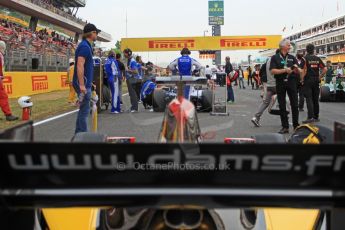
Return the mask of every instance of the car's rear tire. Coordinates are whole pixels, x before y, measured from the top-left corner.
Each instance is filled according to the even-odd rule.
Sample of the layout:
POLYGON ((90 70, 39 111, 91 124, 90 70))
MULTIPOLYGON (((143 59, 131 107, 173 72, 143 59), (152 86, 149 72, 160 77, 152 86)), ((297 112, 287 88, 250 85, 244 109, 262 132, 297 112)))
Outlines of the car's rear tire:
POLYGON ((72 142, 75 143, 103 143, 107 142, 107 136, 102 134, 87 132, 81 132, 83 133, 78 133, 72 138, 72 142))
POLYGON ((202 112, 211 112, 212 110, 213 94, 214 93, 210 90, 203 90, 202 93, 202 102, 201 100, 202 108, 202 112))
POLYGON ((269 133, 265 134, 258 134, 251 137, 256 140, 254 141, 258 144, 283 144, 287 143, 287 141, 284 135, 276 133, 269 133))
POLYGON ((167 104, 166 105, 165 97, 166 91, 162 90, 155 90, 153 94, 153 108, 154 112, 164 112, 166 108, 167 104))
POLYGON ((330 88, 326 86, 322 86, 320 90, 320 102, 326 102, 330 101, 331 97, 331 95, 330 88))

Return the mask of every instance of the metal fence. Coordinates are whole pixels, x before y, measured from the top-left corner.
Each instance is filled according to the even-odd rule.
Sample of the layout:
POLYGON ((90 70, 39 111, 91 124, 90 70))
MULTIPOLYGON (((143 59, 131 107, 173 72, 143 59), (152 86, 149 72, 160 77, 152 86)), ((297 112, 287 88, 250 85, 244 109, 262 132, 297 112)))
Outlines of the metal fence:
POLYGON ((40 72, 57 72, 66 71, 69 65, 68 60, 69 62, 69 56, 65 56, 56 54, 42 54, 25 51, 19 51, 13 50, 15 51, 10 51, 6 53, 5 58, 5 69, 8 71, 17 71, 40 72), (35 66, 35 62, 37 62, 37 66, 35 66))

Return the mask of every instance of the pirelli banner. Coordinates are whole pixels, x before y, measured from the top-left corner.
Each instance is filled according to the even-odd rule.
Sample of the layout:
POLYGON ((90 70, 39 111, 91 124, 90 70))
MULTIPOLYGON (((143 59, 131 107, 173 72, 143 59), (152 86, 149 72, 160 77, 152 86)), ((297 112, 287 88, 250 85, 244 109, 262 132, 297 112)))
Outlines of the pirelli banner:
POLYGON ((10 98, 15 98, 26 95, 25 96, 43 93, 60 90, 64 90, 69 88, 69 84, 67 84, 67 74, 64 72, 5 72, 5 76, 3 80, 3 83, 5 90, 10 98))
POLYGON ((122 50, 128 48, 135 52, 160 51, 176 51, 180 50, 185 47, 190 49, 194 51, 205 50, 243 50, 266 49, 273 49, 278 48, 279 41, 282 39, 282 35, 259 35, 257 36, 226 36, 204 37, 180 37, 144 38, 123 38, 121 42, 121 46, 122 50))

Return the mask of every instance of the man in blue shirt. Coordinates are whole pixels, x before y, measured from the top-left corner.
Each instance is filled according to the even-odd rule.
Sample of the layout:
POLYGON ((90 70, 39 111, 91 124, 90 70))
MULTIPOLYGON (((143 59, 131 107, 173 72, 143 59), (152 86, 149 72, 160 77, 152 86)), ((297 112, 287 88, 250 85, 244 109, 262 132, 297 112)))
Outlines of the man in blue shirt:
POLYGON ((137 63, 132 56, 132 51, 128 48, 123 51, 125 57, 128 61, 127 60, 126 71, 126 80, 131 103, 131 105, 130 112, 133 113, 138 112, 138 97, 135 89, 136 89, 137 84, 139 77, 138 67, 137 63))
MULTIPOLYGON (((195 66, 195 70, 200 70, 201 68, 201 64, 194 59, 190 57, 191 53, 189 49, 187 48, 183 48, 181 52, 181 55, 183 55, 179 58, 174 60, 169 66, 169 67, 172 71, 176 71, 176 68, 178 68, 179 74, 181 76, 192 76, 192 70, 193 66, 195 66)), ((190 92, 190 86, 185 86, 185 88, 184 92, 185 98, 189 100, 190 92)))
POLYGON ((112 104, 111 113, 116 114, 120 113, 121 111, 120 101, 119 90, 119 79, 118 79, 121 74, 118 62, 115 57, 116 56, 114 52, 110 50, 108 57, 108 58, 105 63, 105 70, 107 75, 108 83, 109 86, 111 91, 112 97, 112 104))
POLYGON ((75 133, 86 132, 88 131, 87 125, 88 121, 88 117, 90 113, 90 108, 91 90, 93 79, 94 70, 93 57, 93 43, 97 40, 97 36, 100 31, 95 25, 91 24, 87 24, 84 28, 83 33, 83 39, 79 45, 75 52, 75 69, 73 79, 73 86, 78 95, 79 101, 79 110, 77 118, 76 125, 75 133))

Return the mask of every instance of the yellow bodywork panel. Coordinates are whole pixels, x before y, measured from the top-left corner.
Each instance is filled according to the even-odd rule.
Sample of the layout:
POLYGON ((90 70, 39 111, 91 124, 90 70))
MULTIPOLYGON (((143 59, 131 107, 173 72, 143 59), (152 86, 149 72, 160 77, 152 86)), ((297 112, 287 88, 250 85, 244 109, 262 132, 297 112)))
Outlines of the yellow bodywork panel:
POLYGON ((270 208, 264 210, 265 219, 267 228, 267 230, 290 230, 294 229, 303 230, 313 230, 318 219, 320 212, 319 210, 311 210, 289 209, 268 209, 270 208))
POLYGON ((97 217, 99 209, 91 208, 66 208, 62 209, 43 209, 43 213, 48 225, 51 230, 95 230, 96 228, 97 217))

